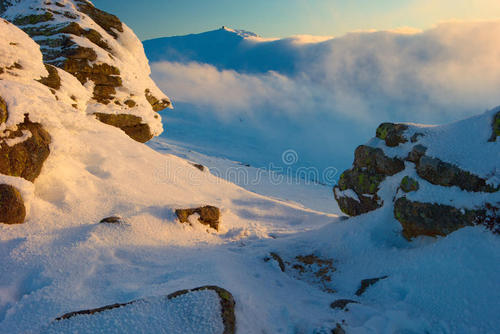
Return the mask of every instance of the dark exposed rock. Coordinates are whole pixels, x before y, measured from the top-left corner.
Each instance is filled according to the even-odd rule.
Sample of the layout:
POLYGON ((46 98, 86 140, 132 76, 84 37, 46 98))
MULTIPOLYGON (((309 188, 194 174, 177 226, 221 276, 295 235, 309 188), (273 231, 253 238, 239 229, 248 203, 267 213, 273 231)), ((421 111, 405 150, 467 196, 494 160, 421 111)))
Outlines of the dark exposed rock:
MULTIPOLYGON (((219 298, 221 307, 221 317, 223 322, 224 328, 223 334, 234 334, 236 330, 235 306, 236 304, 234 298, 230 292, 217 286, 204 286, 194 289, 177 291, 166 296, 167 299, 174 299, 192 292, 207 290, 210 290, 216 292, 219 298)), ((55 321, 61 321, 81 315, 92 315, 114 309, 123 307, 143 301, 145 299, 139 299, 124 303, 118 303, 105 306, 98 308, 67 313, 55 319, 55 321)))
POLYGON ((21 224, 25 221, 26 211, 22 197, 18 190, 10 185, 4 184, 0 184, 0 223, 9 224, 21 224))
POLYGON ((339 179, 338 186, 334 188, 334 194, 339 206, 344 213, 353 216, 372 211, 382 206, 383 203, 377 195, 380 183, 388 176, 394 175, 404 169, 404 161, 400 159, 387 157, 381 149, 362 145, 355 150, 355 159, 353 164, 353 168, 342 173, 339 179), (358 200, 348 196, 344 196, 339 192, 350 189, 356 193, 358 200))
POLYGON ((49 74, 47 77, 43 77, 38 81, 45 85, 51 88, 58 90, 61 86, 61 80, 57 71, 56 67, 53 66, 48 64, 44 64, 49 74))
POLYGON ((83 13, 89 16, 93 20, 108 33, 116 39, 118 36, 117 32, 124 32, 123 28, 122 23, 116 16, 103 11, 93 6, 89 1, 83 0, 77 0, 77 8, 83 13))
POLYGON ((405 176, 402 180, 400 184, 400 188, 405 192, 407 193, 415 191, 418 191, 419 187, 419 182, 414 179, 408 176, 405 176))
POLYGON ((376 130, 376 137, 384 140, 387 146, 392 147, 398 146, 401 143, 406 143, 407 139, 404 137, 404 133, 408 128, 408 126, 403 124, 386 123, 382 123, 376 130))
POLYGON ((136 106, 136 102, 131 99, 127 99, 129 100, 124 101, 124 104, 128 106, 130 108, 132 108, 136 106))
POLYGON ((154 111, 158 112, 170 106, 170 101, 166 99, 164 99, 160 100, 152 95, 149 89, 145 89, 145 96, 147 100, 151 105, 154 111))
POLYGON ((7 137, 0 138, 0 173, 2 174, 21 177, 33 182, 40 174, 43 164, 49 155, 50 151, 49 146, 51 142, 51 138, 47 131, 38 123, 32 123, 26 115, 24 122, 18 125, 18 129, 9 133, 7 137), (27 130, 31 133, 31 137, 20 143, 10 146, 4 141, 7 139, 12 139, 23 136, 23 130, 27 130))
POLYGON ((484 210, 471 210, 459 209, 451 206, 432 203, 412 202, 404 197, 395 201, 394 208, 394 216, 399 221, 403 228, 402 235, 409 240, 420 235, 431 236, 445 236, 465 226, 472 226, 477 216, 486 211, 484 210))
POLYGON ((202 164, 192 163, 193 166, 201 171, 204 171, 205 170, 205 166, 201 165, 202 164))
POLYGON ((417 132, 412 135, 410 139, 411 143, 416 143, 419 139, 419 138, 424 136, 424 134, 422 133, 417 132))
POLYGON ((104 218, 98 223, 109 224, 123 224, 124 222, 122 218, 118 216, 112 216, 104 218))
POLYGON ((99 121, 103 122, 103 123, 117 127, 123 130, 128 136, 137 141, 143 143, 148 141, 153 137, 149 125, 145 123, 142 123, 142 119, 138 116, 127 114, 114 114, 96 113, 95 115, 99 121))
POLYGON ((380 277, 368 279, 365 279, 361 281, 361 284, 359 288, 356 292, 355 294, 356 296, 360 296, 365 292, 367 288, 373 285, 379 281, 383 279, 385 279, 389 276, 382 276, 380 277))
MULTIPOLYGON (((285 264, 281 257, 276 253, 274 252, 272 252, 269 254, 271 258, 277 262, 279 266, 281 271, 283 272, 287 271, 286 270, 285 264)), ((266 258, 265 260, 267 260, 266 262, 270 260, 270 258, 266 258)))
POLYGON ((427 150, 427 148, 422 145, 415 145, 410 152, 407 157, 406 160, 414 163, 418 163, 419 162, 421 157, 424 156, 427 150))
POLYGON ((452 164, 441 161, 440 159, 426 156, 422 156, 419 160, 416 167, 418 175, 432 184, 444 186, 456 186, 465 191, 480 192, 497 192, 499 189, 487 184, 485 180, 467 171, 465 171, 452 164))
POLYGON ((202 207, 189 209, 178 209, 174 211, 181 223, 189 223, 188 217, 194 214, 198 214, 200 216, 198 221, 202 224, 207 225, 218 231, 219 229, 220 209, 214 206, 206 206, 202 207))
POLYGON ((499 135, 500 137, 500 111, 498 112, 497 112, 493 118, 492 123, 492 135, 489 140, 491 142, 497 141, 496 140, 499 135))
POLYGON ((377 174, 381 174, 386 176, 390 176, 396 174, 404 169, 404 161, 400 159, 387 157, 384 153, 382 149, 378 148, 374 148, 365 145, 361 145, 356 148, 355 153, 354 167, 359 168, 366 168, 372 171, 377 174))
POLYGON ((14 24, 18 26, 31 25, 54 20, 53 14, 48 11, 47 11, 42 14, 35 14, 24 16, 20 16, 16 17, 13 21, 14 24))
POLYGON ((349 304, 353 303, 355 304, 359 304, 359 302, 353 300, 347 299, 340 299, 336 300, 330 304, 330 307, 334 309, 345 309, 345 307, 349 304))
POLYGON ((8 116, 7 105, 5 101, 4 101, 2 97, 0 97, 0 124, 4 123, 7 120, 8 116))

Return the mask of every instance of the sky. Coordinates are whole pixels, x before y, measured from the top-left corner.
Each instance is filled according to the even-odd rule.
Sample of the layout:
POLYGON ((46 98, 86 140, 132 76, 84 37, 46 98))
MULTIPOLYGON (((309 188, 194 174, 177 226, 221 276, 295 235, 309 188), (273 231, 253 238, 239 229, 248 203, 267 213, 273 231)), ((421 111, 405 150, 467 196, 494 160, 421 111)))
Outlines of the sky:
POLYGON ((258 0, 246 1, 224 0, 147 0, 143 1, 131 0, 94 0, 93 3, 99 8, 115 14, 134 30, 141 40, 167 36, 182 35, 212 30, 225 26, 252 31, 264 37, 284 37, 301 34, 339 36, 351 31, 375 29, 384 30, 409 27, 419 29, 427 29, 440 22, 454 20, 487 20, 500 18, 500 1, 496 0, 326 0, 258 0))

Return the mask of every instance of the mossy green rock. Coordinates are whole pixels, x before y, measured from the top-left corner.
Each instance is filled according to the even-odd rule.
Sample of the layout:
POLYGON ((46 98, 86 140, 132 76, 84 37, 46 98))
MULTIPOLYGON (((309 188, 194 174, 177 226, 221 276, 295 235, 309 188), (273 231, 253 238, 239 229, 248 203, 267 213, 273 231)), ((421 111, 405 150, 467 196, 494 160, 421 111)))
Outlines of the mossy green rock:
POLYGON ((338 184, 334 189, 334 194, 341 210, 350 216, 354 216, 369 212, 381 207, 383 203, 377 195, 380 184, 387 176, 391 176, 404 170, 404 161, 400 159, 387 157, 381 149, 363 145, 356 148, 353 167, 341 174, 338 184), (358 200, 344 195, 340 192, 350 189, 356 193, 358 200))
POLYGON ((386 123, 382 123, 376 130, 376 137, 385 141, 386 145, 390 147, 395 147, 402 143, 406 143, 408 140, 404 137, 404 133, 408 128, 408 126, 403 124, 386 123))
POLYGON ((411 192, 418 191, 419 187, 419 185, 418 181, 408 176, 405 176, 402 180, 400 184, 400 188, 405 192, 407 193, 411 192))
POLYGON ((22 197, 18 190, 10 185, 4 184, 0 184, 0 223, 7 224, 21 224, 25 221, 26 211, 22 197))

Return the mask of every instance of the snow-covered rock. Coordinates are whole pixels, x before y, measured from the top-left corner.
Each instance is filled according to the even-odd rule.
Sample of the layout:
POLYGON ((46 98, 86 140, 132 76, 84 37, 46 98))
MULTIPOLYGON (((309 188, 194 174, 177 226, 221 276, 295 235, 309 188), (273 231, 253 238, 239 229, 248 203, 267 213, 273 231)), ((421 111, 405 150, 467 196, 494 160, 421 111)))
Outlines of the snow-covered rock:
MULTIPOLYGON (((115 16, 95 8, 88 0, 63 0, 54 2, 42 0, 30 0, 22 1, 10 0, 1 2, 0 15, 17 25, 31 36, 41 47, 45 63, 58 67, 75 76, 86 89, 88 93, 70 94, 64 98, 77 108, 83 108, 87 113, 96 115, 103 122, 123 129, 129 136, 138 141, 144 142, 161 133, 162 129, 161 119, 157 112, 171 106, 170 100, 163 94, 150 77, 150 69, 141 43, 132 31, 115 16), (105 113, 113 116, 102 117, 105 113)), ((62 91, 58 95, 68 95, 63 83, 62 91)), ((58 71, 59 76, 68 77, 63 72, 58 71)), ((56 72, 51 71, 53 79, 57 76, 56 72)), ((53 87, 55 95, 58 89, 53 87)))
POLYGON ((344 172, 334 190, 335 197, 342 211, 350 215, 357 215, 377 209, 385 205, 394 205, 394 217, 403 225, 403 236, 410 238, 420 235, 445 235, 465 226, 482 223, 480 217, 487 216, 488 207, 498 207, 500 200, 500 145, 497 138, 500 109, 498 108, 475 117, 443 126, 427 126, 412 124, 400 124, 384 123, 379 126, 374 139, 356 149, 353 168, 344 172))

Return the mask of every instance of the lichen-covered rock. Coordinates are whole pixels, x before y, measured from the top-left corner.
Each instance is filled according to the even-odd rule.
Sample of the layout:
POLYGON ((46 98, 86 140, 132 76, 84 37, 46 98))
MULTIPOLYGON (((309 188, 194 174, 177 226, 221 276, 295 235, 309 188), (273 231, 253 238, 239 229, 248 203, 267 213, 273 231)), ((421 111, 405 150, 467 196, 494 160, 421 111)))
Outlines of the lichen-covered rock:
POLYGON ((135 140, 139 142, 144 143, 150 140, 153 136, 153 135, 148 124, 142 122, 141 118, 133 115, 127 114, 117 114, 119 115, 100 113, 96 113, 95 115, 97 119, 106 124, 111 125, 117 127, 121 129, 130 137, 135 140))
POLYGON ((417 191, 419 190, 419 185, 418 181, 408 176, 405 176, 402 180, 400 184, 400 188, 405 192, 407 193, 417 191))
POLYGON ((386 145, 390 147, 395 147, 402 143, 406 143, 408 140, 405 138, 404 133, 408 128, 408 126, 404 124, 383 123, 376 129, 376 137, 385 141, 386 145))
MULTIPOLYGON (((170 100, 164 95, 150 78, 150 69, 141 43, 130 29, 115 16, 98 9, 88 0, 70 0, 62 2, 55 2, 40 0, 27 0, 22 3, 15 1, 3 1, 3 11, 2 16, 13 22, 35 39, 40 46, 45 62, 55 66, 73 75, 85 86, 89 93, 84 109, 89 114, 97 114, 132 115, 140 119, 132 129, 124 131, 128 134, 134 134, 132 138, 143 142, 162 132, 161 118, 155 113, 171 106, 170 100), (150 136, 146 136, 149 130, 150 136)), ((43 83, 55 90, 57 85, 56 72, 48 67, 49 76, 41 79, 43 83)), ((77 100, 72 106, 81 110, 81 101, 77 100)))
POLYGON ((5 184, 0 184, 0 223, 7 224, 21 224, 24 222, 26 215, 26 211, 25 207, 24 202, 21 195, 17 189, 12 186, 5 184))
POLYGON ((426 203, 411 201, 404 197, 395 200, 394 209, 394 216, 401 224, 403 228, 402 234, 405 238, 410 239, 421 235, 432 236, 444 236, 461 228, 467 226, 472 226, 476 216, 480 214, 483 210, 473 210, 459 209, 452 206, 430 203, 426 203))
POLYGON ((419 176, 425 180, 433 184, 450 187, 451 186, 456 186, 463 190, 475 192, 495 192, 499 190, 497 187, 494 187, 486 183, 486 180, 479 177, 452 164, 444 162, 437 158, 430 157, 423 155, 418 161, 416 165, 416 169, 419 176))
POLYGON ((24 122, 17 125, 17 131, 7 131, 7 136, 0 136, 0 173, 2 174, 21 177, 32 182, 39 176, 43 165, 50 153, 50 148, 51 138, 48 132, 43 128, 41 124, 31 122, 27 116, 24 122))
POLYGON ((362 145, 355 150, 355 158, 352 169, 348 170, 341 174, 338 184, 334 189, 334 196, 338 203, 341 210, 348 215, 354 216, 369 212, 381 207, 383 203, 377 195, 380 183, 388 176, 396 174, 404 169, 404 161, 400 159, 387 157, 381 149, 362 145), (354 194, 346 192, 348 190, 353 191, 354 194))
POLYGON ((496 141, 498 136, 500 136, 500 111, 494 115, 492 122, 492 135, 489 141, 492 142, 496 141))
POLYGON ((189 216, 196 214, 200 215, 198 220, 202 224, 207 225, 214 229, 218 231, 220 222, 220 209, 214 206, 203 206, 203 207, 188 209, 179 209, 175 210, 176 215, 181 223, 189 223, 189 216))

